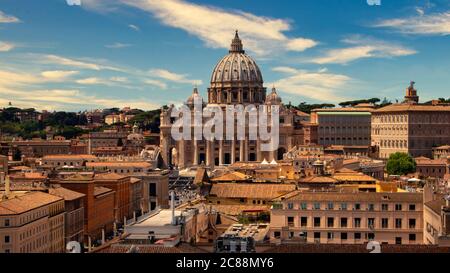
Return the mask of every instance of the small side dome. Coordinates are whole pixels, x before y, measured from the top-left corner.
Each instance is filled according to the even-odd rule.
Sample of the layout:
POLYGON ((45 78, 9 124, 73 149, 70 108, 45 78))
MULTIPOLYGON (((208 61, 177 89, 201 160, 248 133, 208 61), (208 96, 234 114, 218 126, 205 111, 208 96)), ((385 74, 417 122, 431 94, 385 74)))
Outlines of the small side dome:
POLYGON ((274 88, 273 86, 272 91, 266 98, 266 102, 264 102, 268 105, 281 105, 282 101, 280 96, 277 93, 275 87, 274 88))
POLYGON ((186 104, 189 105, 194 105, 194 104, 196 100, 201 102, 202 104, 203 102, 203 98, 199 95, 197 87, 195 87, 191 96, 187 99, 186 104))

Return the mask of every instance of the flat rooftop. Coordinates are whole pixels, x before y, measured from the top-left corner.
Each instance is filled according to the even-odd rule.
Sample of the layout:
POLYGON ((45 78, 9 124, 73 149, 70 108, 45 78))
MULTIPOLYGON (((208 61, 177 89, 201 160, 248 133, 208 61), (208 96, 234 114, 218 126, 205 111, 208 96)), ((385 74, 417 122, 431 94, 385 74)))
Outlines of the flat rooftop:
MULTIPOLYGON (((133 225, 133 226, 137 227, 158 226, 162 226, 171 225, 172 219, 172 210, 168 209, 164 209, 157 212, 157 213, 150 216, 146 219, 133 225)), ((181 216, 182 211, 178 210, 175 210, 175 216, 181 216)))

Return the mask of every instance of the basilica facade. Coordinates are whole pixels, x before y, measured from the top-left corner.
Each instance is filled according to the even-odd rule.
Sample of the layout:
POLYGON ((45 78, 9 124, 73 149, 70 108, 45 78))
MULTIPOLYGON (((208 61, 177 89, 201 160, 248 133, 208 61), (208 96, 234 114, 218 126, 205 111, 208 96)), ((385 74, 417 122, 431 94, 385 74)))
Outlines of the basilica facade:
MULTIPOLYGON (((241 39, 240 39, 237 30, 230 47, 229 53, 220 60, 213 70, 207 94, 207 101, 204 101, 196 88, 184 104, 194 111, 194 101, 202 101, 202 108, 219 107, 223 112, 224 124, 226 118, 225 109, 231 105, 253 105, 258 108, 264 107, 270 112, 274 105, 279 106, 279 144, 271 151, 264 151, 260 148, 263 142, 259 137, 255 140, 249 139, 249 127, 258 125, 245 123, 245 139, 238 140, 237 130, 243 130, 235 125, 234 139, 212 140, 201 139, 183 140, 175 141, 171 135, 171 129, 175 121, 171 114, 175 106, 171 105, 168 109, 163 109, 161 115, 161 133, 160 137, 161 155, 166 166, 170 167, 185 168, 200 165, 205 165, 211 167, 232 164, 236 162, 257 162, 277 160, 281 160, 284 154, 296 145, 303 144, 303 130, 297 119, 297 111, 284 106, 275 88, 268 94, 263 81, 263 77, 259 67, 253 59, 245 53, 241 39)), ((203 123, 207 122, 207 118, 202 118, 203 123)))

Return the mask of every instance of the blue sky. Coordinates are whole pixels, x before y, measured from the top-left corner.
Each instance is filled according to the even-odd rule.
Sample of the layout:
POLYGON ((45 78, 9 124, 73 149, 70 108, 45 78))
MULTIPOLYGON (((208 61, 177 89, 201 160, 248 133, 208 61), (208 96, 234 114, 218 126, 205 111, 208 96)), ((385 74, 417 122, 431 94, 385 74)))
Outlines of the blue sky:
POLYGON ((67 4, 65 0, 0 0, 0 106, 6 106, 10 101, 15 106, 41 109, 78 111, 88 109, 128 106, 149 109, 172 103, 177 104, 185 100, 192 92, 193 87, 197 85, 205 97, 211 73, 217 61, 226 54, 235 29, 239 30, 245 49, 258 63, 262 71, 266 87, 276 86, 285 103, 316 102, 338 103, 345 100, 378 97, 386 97, 394 101, 402 98, 410 80, 414 80, 422 101, 440 97, 450 97, 450 0, 381 0, 381 6, 369 6, 366 0, 244 0, 81 0, 81 6, 67 4))

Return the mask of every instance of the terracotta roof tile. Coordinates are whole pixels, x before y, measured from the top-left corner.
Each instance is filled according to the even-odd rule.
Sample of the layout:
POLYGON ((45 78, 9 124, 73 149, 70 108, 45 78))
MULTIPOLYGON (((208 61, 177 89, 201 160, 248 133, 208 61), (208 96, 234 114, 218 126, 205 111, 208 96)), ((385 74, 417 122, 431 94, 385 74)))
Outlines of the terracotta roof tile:
POLYGON ((82 198, 86 195, 75 191, 74 191, 61 187, 57 187, 59 188, 50 188, 49 190, 49 194, 50 194, 61 197, 62 198, 66 201, 70 201, 82 198))
POLYGON ((4 201, 0 201, 0 215, 7 214, 7 215, 12 214, 19 214, 53 203, 62 200, 62 198, 49 194, 37 191, 33 192, 26 193, 4 201))
POLYGON ((297 186, 290 184, 247 184, 225 183, 218 184, 213 184, 209 195, 214 195, 221 198, 246 198, 269 199, 273 199, 277 197, 287 193, 295 190, 297 186))

